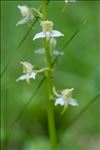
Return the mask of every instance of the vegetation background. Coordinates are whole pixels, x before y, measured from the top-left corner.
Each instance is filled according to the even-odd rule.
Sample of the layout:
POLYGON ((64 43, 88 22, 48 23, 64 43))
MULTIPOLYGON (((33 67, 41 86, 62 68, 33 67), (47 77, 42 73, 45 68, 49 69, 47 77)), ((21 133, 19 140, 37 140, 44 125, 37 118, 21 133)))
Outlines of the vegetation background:
MULTIPOLYGON (((99 135, 100 131, 100 104, 99 97, 93 98, 99 93, 100 85, 100 43, 99 45, 100 37, 100 1, 78 1, 74 3, 70 3, 65 7, 65 1, 56 1, 50 0, 48 7, 48 12, 49 20, 52 20, 54 23, 54 28, 64 33, 64 37, 58 38, 57 41, 57 50, 59 51, 77 29, 80 26, 81 22, 84 22, 80 30, 76 36, 75 36, 64 50, 64 56, 61 56, 55 66, 55 71, 54 75, 55 83, 60 89, 75 87, 74 97, 77 99, 80 106, 77 108, 69 107, 64 115, 60 115, 62 108, 59 106, 55 108, 55 116, 57 132, 57 136, 59 137, 59 150, 98 150, 100 147, 99 135), (73 120, 70 124, 70 121, 92 100, 85 112, 81 114, 78 118, 73 120)), ((47 102, 45 95, 45 84, 42 85, 34 98, 32 98, 30 103, 25 110, 23 109, 25 105, 29 100, 41 79, 41 77, 39 77, 29 85, 25 81, 20 82, 16 82, 16 80, 22 73, 22 66, 20 65, 20 61, 27 61, 33 64, 44 66, 44 56, 35 54, 34 51, 39 48, 43 47, 43 40, 31 41, 34 34, 41 31, 41 28, 37 22, 34 27, 22 43, 20 47, 16 51, 16 49, 28 30, 30 25, 15 26, 17 22, 21 17, 19 10, 17 8, 18 5, 26 5, 31 6, 38 8, 40 4, 40 1, 32 1, 2 1, 1 4, 1 73, 8 63, 8 66, 1 79, 1 94, 2 98, 1 105, 2 112, 1 117, 1 130, 2 150, 50 150, 50 146, 48 132, 47 116, 46 112, 47 102), (23 110, 25 111, 19 117, 19 113, 23 110)))

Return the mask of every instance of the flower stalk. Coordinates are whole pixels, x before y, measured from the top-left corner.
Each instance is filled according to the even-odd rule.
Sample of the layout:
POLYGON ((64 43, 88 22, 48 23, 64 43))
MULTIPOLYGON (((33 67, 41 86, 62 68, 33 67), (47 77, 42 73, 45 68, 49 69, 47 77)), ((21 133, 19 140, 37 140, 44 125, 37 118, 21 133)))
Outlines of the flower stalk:
MULTIPOLYGON (((52 146, 51 150, 57 150, 57 144, 56 131, 55 127, 54 114, 53 109, 52 98, 51 94, 52 96, 52 68, 51 63, 52 65, 51 60, 52 62, 50 51, 50 42, 51 38, 49 37, 45 37, 45 53, 46 61, 46 65, 48 69, 46 73, 46 86, 47 90, 46 88, 48 100, 48 121, 49 131, 51 143, 51 148, 52 146)), ((45 0, 41 0, 42 4, 42 5, 43 21, 47 20, 47 1, 45 0)))

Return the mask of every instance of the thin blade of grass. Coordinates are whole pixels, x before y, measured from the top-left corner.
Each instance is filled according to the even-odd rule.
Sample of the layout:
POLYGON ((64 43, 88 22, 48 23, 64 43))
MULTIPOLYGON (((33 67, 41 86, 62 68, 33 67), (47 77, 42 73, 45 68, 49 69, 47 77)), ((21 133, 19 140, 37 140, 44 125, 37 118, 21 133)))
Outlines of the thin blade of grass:
MULTIPOLYGON (((74 38, 79 32, 81 28, 84 23, 84 21, 82 21, 78 28, 77 30, 76 28, 76 30, 69 39, 60 50, 60 52, 64 51, 65 49, 71 42, 74 38)), ((56 63, 59 57, 61 56, 60 53, 55 57, 55 58, 52 64, 52 66, 56 63)))
POLYGON ((45 79, 45 77, 43 77, 37 86, 34 92, 27 102, 22 109, 15 120, 12 124, 11 127, 14 127, 12 126, 16 124, 16 123, 20 118, 23 114, 27 108, 27 107, 31 102, 33 98, 34 96, 35 98, 35 96, 39 90, 43 83, 45 79))
POLYGON ((34 26, 38 20, 38 18, 36 18, 29 29, 28 30, 23 38, 20 42, 15 51, 7 63, 0 75, 0 77, 1 79, 7 70, 10 64, 14 58, 15 56, 19 51, 18 50, 22 45, 25 40, 34 26))
POLYGON ((66 124, 65 124, 64 128, 60 130, 58 134, 59 134, 59 138, 60 136, 63 132, 77 121, 80 117, 82 115, 87 111, 94 102, 100 98, 100 92, 96 94, 97 95, 93 97, 86 105, 86 107, 85 105, 83 109, 82 107, 82 110, 77 114, 66 124))

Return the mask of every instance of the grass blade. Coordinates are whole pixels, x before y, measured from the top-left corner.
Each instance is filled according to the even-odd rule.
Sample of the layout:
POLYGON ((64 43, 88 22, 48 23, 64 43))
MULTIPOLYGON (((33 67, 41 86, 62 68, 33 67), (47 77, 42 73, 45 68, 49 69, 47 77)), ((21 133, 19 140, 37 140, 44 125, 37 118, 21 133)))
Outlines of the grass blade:
POLYGON ((94 102, 100 98, 100 91, 97 95, 96 93, 96 96, 91 99, 86 105, 86 106, 83 107, 85 108, 81 108, 83 109, 68 122, 70 123, 65 124, 64 128, 61 130, 60 130, 58 134, 59 134, 59 138, 61 134, 68 128, 72 125, 73 125, 75 121, 77 121, 80 117, 82 115, 87 111, 94 102))
POLYGON ((31 30, 38 20, 38 18, 36 18, 29 29, 28 30, 23 38, 20 42, 18 46, 13 54, 9 60, 7 64, 3 70, 0 75, 0 77, 1 79, 7 70, 10 64, 14 58, 15 55, 19 52, 18 49, 20 48, 27 37, 31 30))
POLYGON ((46 77, 42 78, 40 82, 36 88, 34 92, 27 102, 22 109, 15 120, 12 124, 11 127, 18 121, 25 111, 27 107, 30 103, 32 100, 34 96, 35 98, 35 96, 39 90, 43 83, 45 79, 45 78, 46 77))
MULTIPOLYGON (((60 52, 64 51, 64 50, 71 42, 74 38, 79 32, 81 28, 84 23, 84 21, 82 21, 81 24, 80 24, 78 29, 76 29, 76 30, 69 39, 60 50, 60 52)), ((59 53, 54 60, 52 64, 52 66, 56 63, 59 57, 61 56, 60 53, 59 53)))

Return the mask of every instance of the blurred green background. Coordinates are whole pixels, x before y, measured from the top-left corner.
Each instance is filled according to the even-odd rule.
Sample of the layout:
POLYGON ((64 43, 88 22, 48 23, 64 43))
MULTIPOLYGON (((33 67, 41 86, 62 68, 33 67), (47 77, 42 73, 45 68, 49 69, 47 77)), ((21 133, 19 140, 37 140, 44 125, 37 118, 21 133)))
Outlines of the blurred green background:
MULTIPOLYGON (((100 60, 100 46, 99 42, 100 38, 100 21, 99 17, 100 13, 100 1, 80 1, 73 3, 69 3, 66 7, 64 1, 54 1, 50 0, 48 7, 48 18, 54 22, 54 28, 64 33, 64 37, 57 38, 57 50, 59 51, 77 29, 80 26, 81 22, 84 22, 79 32, 66 48, 64 50, 64 56, 59 57, 59 60, 55 66, 55 70, 54 77, 56 86, 60 89, 70 88, 74 87, 75 89, 74 96, 77 100, 80 106, 77 108, 69 107, 64 115, 60 115, 62 108, 58 106, 54 108, 55 112, 55 118, 56 122, 57 134, 59 141, 59 150, 99 150, 100 146, 99 136, 100 128, 100 102, 98 97, 93 104, 89 107, 85 113, 80 116, 77 120, 72 122, 71 126, 68 128, 68 123, 87 105, 89 101, 93 99, 99 91, 100 87, 100 60)), ((20 61, 27 61, 33 64, 38 65, 42 67, 44 64, 44 56, 40 55, 34 54, 34 51, 39 48, 43 47, 43 40, 39 40, 33 41, 32 38, 35 33, 40 32, 41 28, 38 21, 26 38, 19 49, 17 49, 17 53, 15 54, 16 49, 28 30, 31 24, 26 25, 16 26, 17 21, 21 19, 20 13, 17 7, 19 5, 27 5, 30 7, 34 7, 38 8, 40 4, 40 1, 36 1, 2 1, 1 4, 1 72, 2 72, 10 60, 10 64, 3 75, 1 79, 1 94, 2 98, 1 105, 2 112, 1 129, 2 150, 50 150, 50 144, 48 132, 47 114, 46 112, 47 104, 47 100, 45 94, 45 82, 38 91, 36 95, 24 111, 17 121, 15 120, 24 107, 32 95, 41 79, 41 77, 37 77, 35 81, 31 81, 31 85, 28 85, 25 81, 17 82, 16 83, 16 79, 22 74, 22 66, 20 65, 20 61)))

